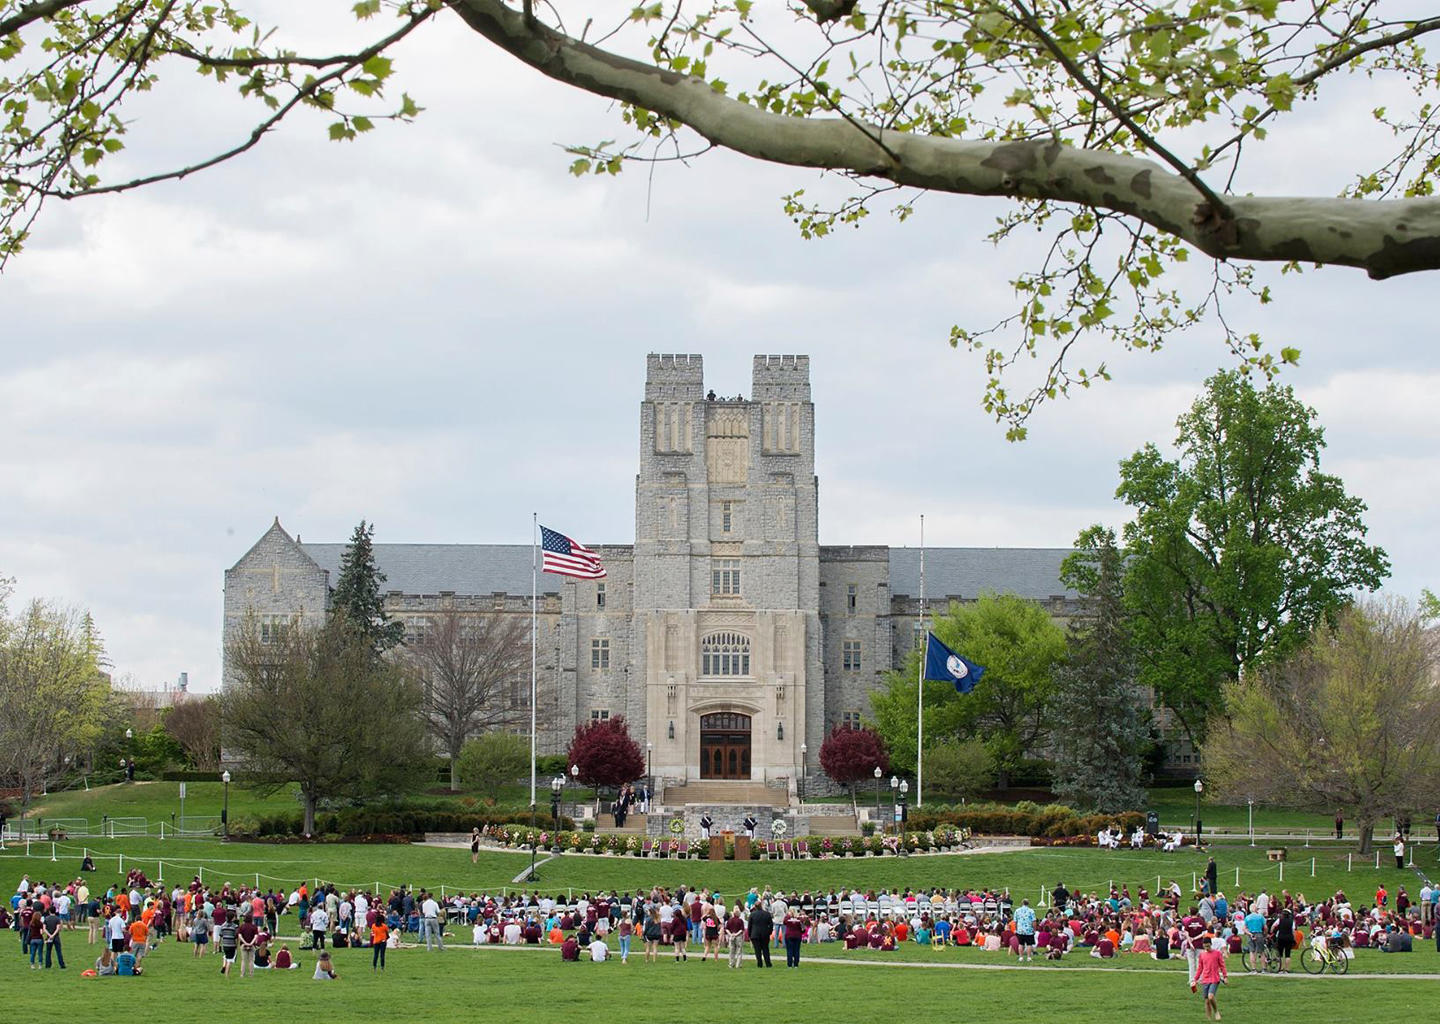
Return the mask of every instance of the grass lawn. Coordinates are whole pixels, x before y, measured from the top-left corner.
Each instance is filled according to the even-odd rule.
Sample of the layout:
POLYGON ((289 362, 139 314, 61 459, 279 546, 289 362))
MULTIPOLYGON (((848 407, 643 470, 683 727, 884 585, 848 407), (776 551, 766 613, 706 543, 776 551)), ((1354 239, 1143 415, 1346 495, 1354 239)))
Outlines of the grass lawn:
MULTIPOLYGON (((311 981, 312 953, 301 953, 305 970, 222 979, 215 956, 195 962, 187 949, 166 942, 147 961, 147 976, 137 979, 80 979, 97 954, 80 931, 64 935, 70 970, 28 971, 14 934, 0 935, 0 985, 6 993, 6 1019, 23 1020, 64 1006, 101 1006, 87 986, 126 989, 125 1000, 144 999, 148 1015, 160 1022, 205 1021, 232 1001, 254 1020, 289 1019, 298 1011, 340 1023, 369 1019, 387 999, 423 1000, 425 1016, 435 1022, 470 1020, 500 1000, 503 1019, 562 1018, 571 1010, 588 1019, 627 1007, 652 1015, 695 1012, 685 1001, 651 1012, 651 991, 685 1000, 699 977, 711 1019, 761 1016, 770 1024, 840 1015, 847 1021, 887 1021, 911 1012, 987 1017, 1003 1006, 1017 1020, 1054 1015, 1068 1023, 1203 1018, 1200 1000, 1188 992, 1181 966, 1134 956, 1104 964, 1085 956, 1022 968, 993 953, 912 947, 893 954, 806 946, 805 957, 843 960, 842 964, 808 963, 799 971, 754 969, 737 972, 692 958, 688 964, 563 964, 555 951, 453 948, 442 955, 409 948, 391 952, 387 974, 372 976, 368 950, 342 950, 334 954, 341 981, 328 985, 311 981)), ((738 863, 566 855, 541 866, 539 889, 559 892, 689 883, 736 895, 753 885, 792 888, 939 886, 1007 886, 1034 901, 1057 882, 1098 891, 1114 881, 1153 889, 1157 874, 1186 886, 1205 863, 1204 854, 1047 849, 966 856, 928 856, 738 863)), ((35 879, 74 878, 86 848, 98 859, 92 885, 107 884, 132 865, 179 882, 202 870, 206 881, 238 880, 292 885, 305 878, 382 888, 405 882, 437 888, 499 889, 528 865, 528 852, 485 851, 473 866, 467 850, 424 846, 280 845, 134 838, 56 843, 54 864, 48 842, 0 852, 0 889, 11 893, 23 872, 35 879)), ((1347 979, 1237 976, 1220 996, 1227 1020, 1305 1019, 1390 1020, 1432 1003, 1440 993, 1440 956, 1431 944, 1418 944, 1415 955, 1394 958, 1362 950, 1347 979), (1402 972, 1434 976, 1418 979, 1387 977, 1402 972)), ((1243 888, 1298 889, 1317 895, 1343 887, 1358 900, 1379 882, 1419 889, 1414 872, 1396 872, 1388 858, 1346 871, 1344 852, 1317 851, 1313 879, 1307 851, 1293 849, 1282 886, 1278 867, 1247 846, 1216 848, 1223 886, 1229 892, 1238 866, 1243 888)), ((282 935, 297 933, 294 918, 282 918, 282 935)))
MULTIPOLYGON (((216 956, 193 960, 187 948, 168 941, 146 959, 144 978, 82 979, 79 975, 96 957, 79 932, 65 937, 71 967, 65 971, 29 971, 14 942, 0 956, 0 983, 6 994, 7 1019, 22 1020, 53 1016, 57 1009, 82 1017, 102 1006, 146 1005, 149 1020, 206 1023, 230 1006, 256 1021, 292 1019, 298 1014, 341 1024, 373 1020, 376 1008, 403 1000, 433 1022, 469 1022, 501 1006, 500 1019, 586 1020, 638 1009, 643 1018, 694 1014, 720 1021, 754 1018, 777 1024, 835 1018, 851 1021, 888 1021, 920 1014, 986 1019, 1003 1006, 1007 1018, 1035 1020, 1047 1015, 1071 1024, 1113 1024, 1117 1020, 1204 1019, 1200 997, 1190 994, 1181 970, 1070 969, 1044 964, 986 970, 940 969, 899 964, 931 962, 904 952, 883 966, 857 958, 841 964, 802 962, 800 970, 787 970, 778 951, 774 969, 729 971, 722 962, 654 963, 562 963, 556 950, 450 948, 442 954, 412 948, 390 951, 385 974, 372 974, 368 949, 334 952, 338 983, 313 982, 313 953, 300 953, 301 971, 259 973, 254 978, 221 977, 216 956), (704 995, 707 1011, 688 1003, 691 995, 704 995)), ((1435 980, 1235 976, 1219 997, 1224 1014, 1230 1020, 1333 1019, 1362 1022, 1411 1018, 1418 1006, 1432 1004, 1440 989, 1435 980)))

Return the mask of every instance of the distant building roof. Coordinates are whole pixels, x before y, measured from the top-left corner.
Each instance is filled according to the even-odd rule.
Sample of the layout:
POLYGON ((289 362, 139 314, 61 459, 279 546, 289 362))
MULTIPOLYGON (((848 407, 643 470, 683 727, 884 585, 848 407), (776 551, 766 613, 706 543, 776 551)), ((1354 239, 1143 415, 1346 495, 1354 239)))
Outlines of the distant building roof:
MULTIPOLYGON (((1032 600, 1044 600, 1055 596, 1078 597, 1077 592, 1065 586, 1060 579, 1061 563, 1072 551, 1064 548, 928 548, 925 552, 926 598, 954 596, 973 598, 983 592, 1010 593, 1032 600)), ((920 592, 920 548, 891 548, 889 552, 890 594, 918 597, 920 592)))
MULTIPOLYGON (((387 578, 382 587, 383 592, 397 591, 407 594, 434 594, 452 592, 458 595, 485 595, 501 592, 509 594, 528 594, 531 590, 532 549, 529 545, 469 544, 374 544, 373 549, 377 566, 387 578)), ((316 563, 329 572, 332 587, 338 577, 341 558, 348 545, 343 543, 304 543, 300 546, 316 563)), ((560 581, 555 577, 542 574, 539 581, 540 593, 559 593, 560 581)))

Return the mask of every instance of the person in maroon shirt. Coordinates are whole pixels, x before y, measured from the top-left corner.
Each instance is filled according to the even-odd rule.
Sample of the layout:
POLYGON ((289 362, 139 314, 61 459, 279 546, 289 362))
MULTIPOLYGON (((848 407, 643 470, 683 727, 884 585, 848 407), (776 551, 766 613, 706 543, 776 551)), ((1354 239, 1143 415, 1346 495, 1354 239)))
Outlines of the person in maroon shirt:
POLYGON ((796 908, 792 904, 782 920, 782 927, 786 956, 786 966, 798 968, 800 960, 800 952, 806 919, 799 914, 796 908))
POLYGON ((688 961, 688 957, 686 947, 689 934, 689 923, 686 917, 680 913, 676 913, 671 920, 671 932, 676 962, 683 960, 688 961))

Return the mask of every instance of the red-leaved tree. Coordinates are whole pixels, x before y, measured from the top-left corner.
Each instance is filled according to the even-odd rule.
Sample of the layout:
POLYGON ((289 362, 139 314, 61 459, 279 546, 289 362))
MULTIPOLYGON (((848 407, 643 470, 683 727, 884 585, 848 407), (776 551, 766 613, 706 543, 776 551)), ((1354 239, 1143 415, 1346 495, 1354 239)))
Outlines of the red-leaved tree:
POLYGON ((820 751, 820 763, 827 776, 837 783, 853 787, 854 783, 874 778, 874 768, 879 767, 883 775, 889 771, 889 753, 880 735, 869 728, 857 728, 837 724, 826 737, 820 751))
POLYGON ((578 781, 588 786, 618 786, 642 777, 645 770, 644 756, 636 742, 630 735, 623 715, 608 719, 577 726, 567 754, 568 765, 579 767, 578 781))

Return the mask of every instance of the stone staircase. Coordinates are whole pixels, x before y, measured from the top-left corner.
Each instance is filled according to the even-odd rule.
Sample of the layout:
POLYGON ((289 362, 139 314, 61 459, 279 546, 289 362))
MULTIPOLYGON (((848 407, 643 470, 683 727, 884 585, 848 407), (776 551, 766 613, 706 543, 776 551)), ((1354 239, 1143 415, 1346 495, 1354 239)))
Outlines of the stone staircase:
POLYGON ((789 804, 785 789, 771 787, 760 782, 706 780, 702 781, 693 780, 681 785, 672 783, 666 786, 664 793, 664 802, 667 807, 677 808, 687 805, 774 807, 784 807, 789 804))
POLYGON ((613 815, 606 813, 596 817, 596 834, 629 834, 634 833, 643 834, 647 832, 648 820, 648 815, 631 812, 626 817, 624 828, 616 828, 613 815))

